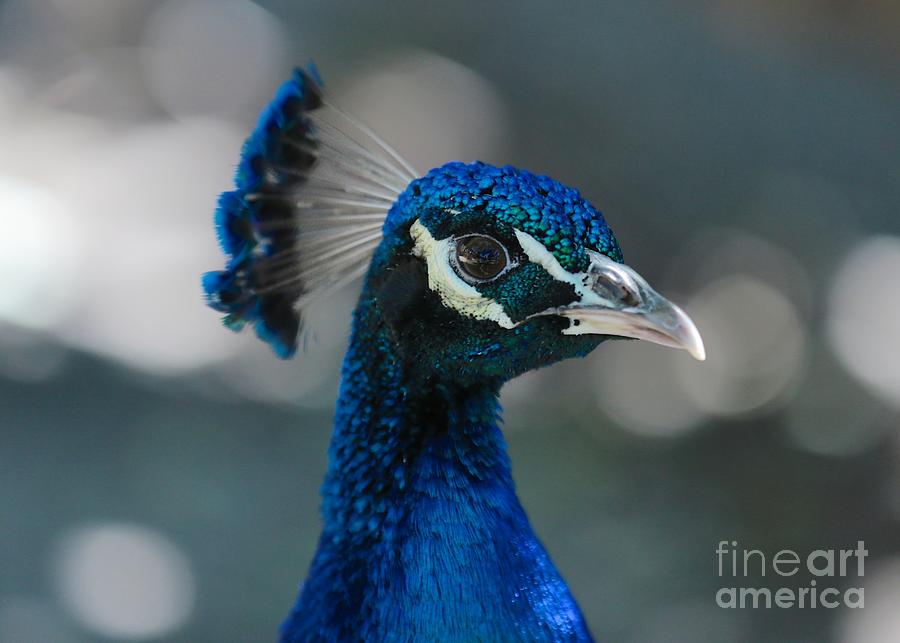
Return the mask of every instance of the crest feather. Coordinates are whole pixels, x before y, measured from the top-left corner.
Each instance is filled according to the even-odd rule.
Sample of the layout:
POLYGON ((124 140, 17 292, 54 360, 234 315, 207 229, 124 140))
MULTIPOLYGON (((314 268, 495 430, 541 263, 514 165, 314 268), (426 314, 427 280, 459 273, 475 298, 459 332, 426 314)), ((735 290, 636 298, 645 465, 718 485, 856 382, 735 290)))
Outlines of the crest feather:
POLYGON ((225 314, 224 323, 235 331, 249 323, 282 359, 295 353, 305 304, 363 275, 381 238, 382 224, 395 199, 416 176, 415 171, 373 132, 328 101, 314 66, 305 70, 297 69, 260 116, 257 127, 245 143, 235 177, 235 190, 221 194, 215 216, 219 244, 227 257, 226 270, 205 273, 202 283, 209 306, 225 314))

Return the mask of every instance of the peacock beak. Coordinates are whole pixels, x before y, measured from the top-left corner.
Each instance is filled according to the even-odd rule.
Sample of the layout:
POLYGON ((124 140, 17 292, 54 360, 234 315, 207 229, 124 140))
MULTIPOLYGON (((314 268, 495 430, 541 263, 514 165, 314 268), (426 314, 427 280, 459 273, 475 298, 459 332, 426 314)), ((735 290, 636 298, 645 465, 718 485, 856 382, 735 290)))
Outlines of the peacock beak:
POLYGON ((581 289, 581 300, 573 304, 555 309, 555 314, 571 319, 571 325, 562 332, 570 335, 599 334, 634 338, 688 351, 695 358, 701 361, 705 359, 705 347, 696 325, 682 309, 658 293, 635 271, 626 265, 620 264, 599 253, 589 252, 591 263, 587 273, 582 276, 585 288, 581 289))
POLYGON ((520 230, 515 230, 518 241, 529 259, 545 268, 551 276, 572 286, 579 299, 571 304, 544 310, 526 318, 552 315, 568 318, 571 326, 563 330, 563 334, 574 335, 598 334, 634 338, 685 350, 698 360, 705 361, 705 350, 702 339, 694 323, 682 309, 658 293, 633 269, 593 250, 586 250, 590 261, 587 271, 575 273, 565 270, 554 255, 534 237, 520 230))
POLYGON ((600 334, 641 339, 662 345, 687 350, 696 360, 705 361, 705 350, 702 339, 695 325, 688 315, 676 305, 660 296, 647 307, 634 307, 621 310, 615 310, 599 306, 577 304, 557 309, 557 314, 570 319, 573 324, 562 332, 569 335, 600 334))

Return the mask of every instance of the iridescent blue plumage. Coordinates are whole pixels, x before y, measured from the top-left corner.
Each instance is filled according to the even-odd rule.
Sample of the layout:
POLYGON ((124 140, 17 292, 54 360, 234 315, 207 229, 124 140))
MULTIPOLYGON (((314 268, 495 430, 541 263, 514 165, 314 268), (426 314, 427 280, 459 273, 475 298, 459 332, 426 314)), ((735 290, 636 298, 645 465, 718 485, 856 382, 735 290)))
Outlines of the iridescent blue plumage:
POLYGON ((585 248, 595 249, 618 261, 622 261, 621 251, 602 214, 587 202, 576 189, 565 186, 550 178, 510 166, 496 167, 480 162, 468 163, 452 162, 431 170, 423 177, 415 181, 399 196, 396 206, 390 211, 385 226, 386 237, 409 225, 412 219, 420 217, 427 227, 439 230, 447 218, 452 218, 455 224, 467 219, 489 218, 497 225, 520 229, 539 238, 566 269, 584 269, 588 261, 585 248))
POLYGON ((441 641, 464 643, 472 641, 586 641, 591 639, 575 602, 534 533, 516 497, 504 440, 497 425, 499 380, 464 389, 441 383, 430 386, 414 377, 404 365, 408 356, 398 355, 377 303, 364 293, 354 317, 354 328, 344 367, 323 498, 324 527, 316 555, 293 612, 282 627, 282 641, 441 641))
POLYGON ((233 329, 248 321, 281 357, 293 353, 303 309, 330 287, 366 273, 343 366, 322 502, 323 530, 311 569, 280 635, 285 643, 349 641, 551 642, 592 640, 579 608, 532 529, 517 498, 499 422, 498 394, 504 382, 526 371, 590 352, 611 334, 683 346, 702 357, 702 345, 690 320, 622 263, 621 251, 603 216, 575 191, 549 178, 514 168, 453 162, 418 177, 376 136, 329 104, 311 75, 299 71, 278 93, 245 146, 234 191, 222 195, 216 217, 222 247, 229 258, 225 271, 206 274, 203 284, 212 307, 223 312, 233 329))
MULTIPOLYGON (((604 248, 619 259, 618 247, 602 216, 574 191, 551 180, 509 167, 497 168, 481 163, 451 163, 428 173, 402 193, 386 219, 384 239, 376 251, 357 308, 342 377, 323 499, 324 528, 318 551, 294 611, 282 627, 283 641, 584 641, 591 640, 579 608, 531 528, 515 493, 503 437, 498 425, 498 392, 504 381, 525 370, 592 350, 598 341, 558 336, 559 324, 546 316, 508 332, 487 321, 453 319, 430 294, 421 279, 406 279, 405 271, 418 272, 420 266, 408 263, 410 247, 409 226, 417 218, 440 236, 489 220, 495 231, 517 226, 534 232, 569 265, 587 264, 584 247, 604 248), (402 281, 402 294, 396 295, 391 281, 402 281)), ((531 307, 536 310, 572 299, 569 292, 556 293, 531 275, 531 307)))
POLYGON ((311 74, 297 69, 292 79, 282 85, 273 101, 261 115, 256 128, 244 145, 235 176, 236 191, 221 194, 215 218, 219 243, 229 259, 225 270, 204 274, 203 285, 209 304, 215 309, 226 314, 225 323, 231 328, 240 330, 246 322, 253 325, 259 337, 271 345, 278 355, 287 358, 296 351, 296 337, 300 327, 300 319, 293 307, 295 300, 302 295, 303 283, 298 281, 287 288, 270 288, 279 278, 269 267, 273 258, 290 251, 296 236, 290 226, 272 227, 271 222, 284 220, 290 207, 284 197, 303 184, 316 158, 316 142, 310 137, 308 114, 321 106, 320 89, 311 74))

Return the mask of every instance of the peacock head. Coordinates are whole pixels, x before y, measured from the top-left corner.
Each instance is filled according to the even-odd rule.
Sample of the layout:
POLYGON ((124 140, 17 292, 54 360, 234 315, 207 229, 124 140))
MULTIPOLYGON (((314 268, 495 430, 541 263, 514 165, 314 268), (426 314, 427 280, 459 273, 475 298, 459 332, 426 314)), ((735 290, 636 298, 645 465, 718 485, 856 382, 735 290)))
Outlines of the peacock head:
POLYGON ((244 148, 235 191, 223 194, 217 216, 222 244, 230 259, 226 271, 206 274, 204 283, 210 305, 226 314, 226 323, 236 329, 249 320, 283 358, 294 353, 304 307, 335 285, 366 274, 360 306, 368 312, 412 377, 464 385, 486 380, 498 382, 566 358, 584 356, 610 337, 639 339, 683 349, 702 361, 705 349, 695 325, 681 309, 656 292, 637 272, 624 264, 618 244, 603 216, 574 190, 551 179, 515 168, 454 162, 434 169, 420 178, 380 139, 329 103, 311 72, 298 71, 281 89, 244 148))
POLYGON ((375 254, 364 294, 375 302, 408 368, 424 377, 447 379, 463 383, 486 378, 502 380, 567 358, 586 355, 609 337, 636 338, 688 350, 695 358, 704 359, 704 347, 695 325, 680 308, 657 293, 637 272, 622 263, 621 249, 603 216, 575 191, 549 178, 515 168, 453 162, 433 170, 407 187, 388 214, 384 229, 384 239, 375 254))

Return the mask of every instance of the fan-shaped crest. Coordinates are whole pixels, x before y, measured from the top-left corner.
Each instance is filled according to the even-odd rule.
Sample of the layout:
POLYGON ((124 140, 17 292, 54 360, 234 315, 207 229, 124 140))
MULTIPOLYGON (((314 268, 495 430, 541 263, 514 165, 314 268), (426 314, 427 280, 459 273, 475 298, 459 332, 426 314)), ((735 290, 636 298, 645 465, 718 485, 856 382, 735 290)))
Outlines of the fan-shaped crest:
POLYGON ((210 306, 225 314, 224 323, 236 331, 250 322, 261 339, 269 343, 280 357, 287 358, 295 352, 305 304, 363 275, 380 238, 384 219, 399 194, 416 175, 412 168, 373 132, 334 105, 323 91, 314 66, 306 70, 296 69, 292 78, 281 86, 271 104, 263 112, 255 130, 244 145, 235 180, 236 189, 222 194, 215 215, 220 244, 227 257, 226 270, 206 273, 202 282, 210 306))

